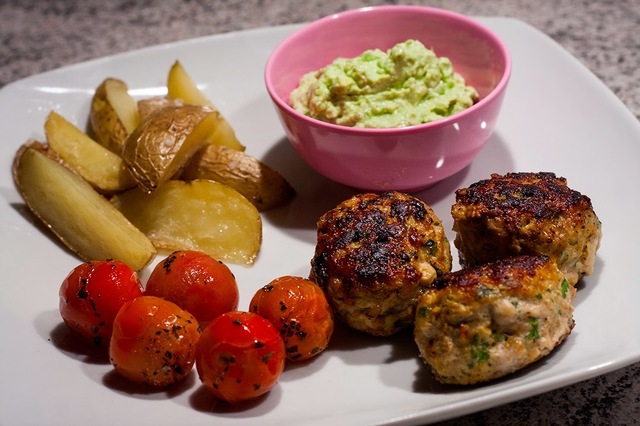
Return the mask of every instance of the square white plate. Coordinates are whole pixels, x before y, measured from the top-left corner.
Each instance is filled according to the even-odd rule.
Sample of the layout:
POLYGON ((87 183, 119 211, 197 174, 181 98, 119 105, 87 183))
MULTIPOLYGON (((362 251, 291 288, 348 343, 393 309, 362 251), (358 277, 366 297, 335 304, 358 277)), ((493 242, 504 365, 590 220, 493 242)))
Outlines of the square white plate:
POLYGON ((307 276, 315 242, 315 222, 320 215, 354 192, 318 176, 304 165, 287 143, 265 89, 262 76, 265 60, 278 42, 299 26, 288 26, 224 34, 163 45, 66 67, 9 84, 0 91, 0 239, 0 321, 4 331, 0 354, 0 424, 136 424, 240 424, 244 425, 422 423, 445 419, 523 398, 608 372, 640 360, 640 318, 637 307, 640 295, 634 264, 640 228, 633 223, 640 218, 640 124, 609 90, 576 60, 542 33, 519 21, 499 18, 478 18, 504 38, 513 56, 513 74, 497 129, 480 156, 468 169, 418 195, 431 205, 444 222, 452 240, 450 212, 454 190, 497 172, 520 171, 552 171, 568 179, 569 186, 589 196, 603 224, 604 237, 598 254, 595 274, 582 282, 576 301, 576 326, 569 339, 550 356, 530 368, 494 383, 470 388, 437 386, 419 358, 409 334, 386 340, 338 332, 329 349, 309 364, 287 368, 276 388, 267 397, 241 408, 223 408, 201 388, 194 371, 181 387, 149 393, 123 383, 106 363, 87 357, 72 346, 58 313, 58 287, 69 271, 79 263, 29 214, 13 185, 10 168, 15 149, 29 138, 43 139, 43 122, 52 108, 85 129, 92 92, 105 77, 112 76, 126 80, 136 98, 163 94, 168 67, 178 58, 234 126, 248 153, 264 160, 285 175, 298 190, 298 198, 288 207, 264 215, 264 242, 259 259, 251 269, 232 265, 241 289, 240 308, 247 309, 252 293, 275 277, 287 274, 307 276))

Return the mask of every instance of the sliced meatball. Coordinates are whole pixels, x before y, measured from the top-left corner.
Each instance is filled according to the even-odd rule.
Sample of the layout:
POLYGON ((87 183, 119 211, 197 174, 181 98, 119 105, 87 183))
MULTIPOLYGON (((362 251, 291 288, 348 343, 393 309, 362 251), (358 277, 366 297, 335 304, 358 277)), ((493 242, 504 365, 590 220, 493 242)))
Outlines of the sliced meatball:
POLYGON ((421 357, 433 372, 437 380, 443 383, 468 385, 498 378, 522 368, 547 355, 569 335, 574 325, 572 302, 576 289, 568 283, 553 259, 543 256, 521 256, 503 259, 496 262, 447 274, 440 278, 418 299, 414 335, 421 357))
POLYGON ((466 267, 478 265, 506 257, 524 254, 545 254, 555 259, 558 266, 572 285, 576 284, 580 278, 593 272, 596 254, 601 238, 601 224, 593 209, 590 199, 567 186, 566 179, 551 173, 509 173, 505 175, 493 174, 490 179, 483 180, 456 191, 456 201, 452 208, 453 230, 457 233, 453 243, 458 250, 461 266, 466 267))
POLYGON ((451 250, 441 222, 430 207, 422 201, 412 196, 397 192, 387 192, 382 194, 359 194, 345 201, 323 215, 317 223, 317 243, 314 256, 311 261, 310 278, 322 287, 338 318, 354 329, 378 336, 389 336, 413 324, 417 295, 438 276, 451 270, 451 250))

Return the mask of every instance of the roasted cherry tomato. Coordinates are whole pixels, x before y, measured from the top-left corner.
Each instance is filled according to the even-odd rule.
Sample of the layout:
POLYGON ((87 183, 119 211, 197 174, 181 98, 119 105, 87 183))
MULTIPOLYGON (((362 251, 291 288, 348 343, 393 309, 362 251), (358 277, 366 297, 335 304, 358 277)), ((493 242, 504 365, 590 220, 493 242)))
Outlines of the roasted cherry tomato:
POLYGON ((236 310, 239 302, 239 290, 234 276, 230 269, 223 263, 202 252, 196 251, 176 251, 156 265, 147 282, 145 294, 162 297, 175 303, 195 316, 203 327, 214 318, 225 312, 236 310))
POLYGON ((306 360, 322 352, 328 345, 334 330, 334 320, 332 310, 321 288, 312 281, 300 277, 284 276, 274 280, 257 291, 250 302, 250 310, 268 319, 279 331, 285 342, 287 359, 294 361, 301 361, 306 360))
POLYGON ((108 260, 106 261, 91 261, 83 263, 74 268, 63 281, 59 290, 59 310, 64 321, 72 330, 80 335, 86 340, 107 349, 112 330, 113 321, 118 311, 126 302, 142 295, 143 291, 140 279, 136 272, 124 263, 117 261, 108 260))
POLYGON ((237 311, 232 311, 221 315, 215 319, 204 329, 198 344, 196 355, 196 366, 201 382, 217 397, 225 401, 233 403, 253 399, 268 392, 276 385, 285 365, 285 352, 284 343, 278 332, 268 320, 254 313, 237 311))
POLYGON ((200 330, 197 320, 189 313, 170 301, 152 296, 142 296, 125 304, 116 315, 109 348, 110 361, 118 373, 133 382, 149 384, 155 386, 165 386, 181 380, 192 370, 195 358, 196 347, 200 334, 200 330))

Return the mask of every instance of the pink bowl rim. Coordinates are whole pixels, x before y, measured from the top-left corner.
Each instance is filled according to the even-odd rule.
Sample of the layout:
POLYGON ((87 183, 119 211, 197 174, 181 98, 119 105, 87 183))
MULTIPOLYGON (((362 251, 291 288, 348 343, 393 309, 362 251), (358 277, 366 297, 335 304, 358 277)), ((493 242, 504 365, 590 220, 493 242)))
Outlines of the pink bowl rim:
POLYGON ((323 17, 309 23, 288 36, 272 51, 265 66, 264 77, 268 93, 273 100, 282 110, 314 127, 324 127, 338 132, 361 135, 415 133, 450 125, 463 119, 501 95, 505 90, 511 75, 512 62, 510 53, 505 43, 495 32, 476 20, 465 15, 445 9, 427 6, 411 5, 382 5, 380 6, 369 6, 348 10, 323 17), (280 97, 276 93, 272 83, 273 77, 273 58, 285 49, 299 37, 315 30, 326 22, 363 13, 383 11, 425 13, 446 17, 457 20, 484 33, 497 47, 505 62, 504 71, 497 85, 484 97, 472 106, 451 116, 427 123, 399 128, 361 128, 344 126, 326 122, 301 114, 280 97))

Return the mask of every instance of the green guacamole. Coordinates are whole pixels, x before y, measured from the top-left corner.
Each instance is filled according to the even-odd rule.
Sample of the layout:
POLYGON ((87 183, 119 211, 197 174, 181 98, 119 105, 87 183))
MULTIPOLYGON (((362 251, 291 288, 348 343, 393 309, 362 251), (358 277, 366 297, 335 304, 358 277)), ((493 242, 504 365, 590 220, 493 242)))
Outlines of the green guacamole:
POLYGON ((390 128, 410 126, 438 120, 468 108, 478 100, 478 93, 473 87, 467 86, 463 78, 454 72, 450 59, 439 57, 419 41, 409 40, 396 45, 387 52, 377 49, 367 51, 352 59, 340 58, 321 70, 311 72, 303 76, 298 87, 291 93, 290 102, 293 108, 306 115, 324 121, 345 126, 374 128, 390 128))

